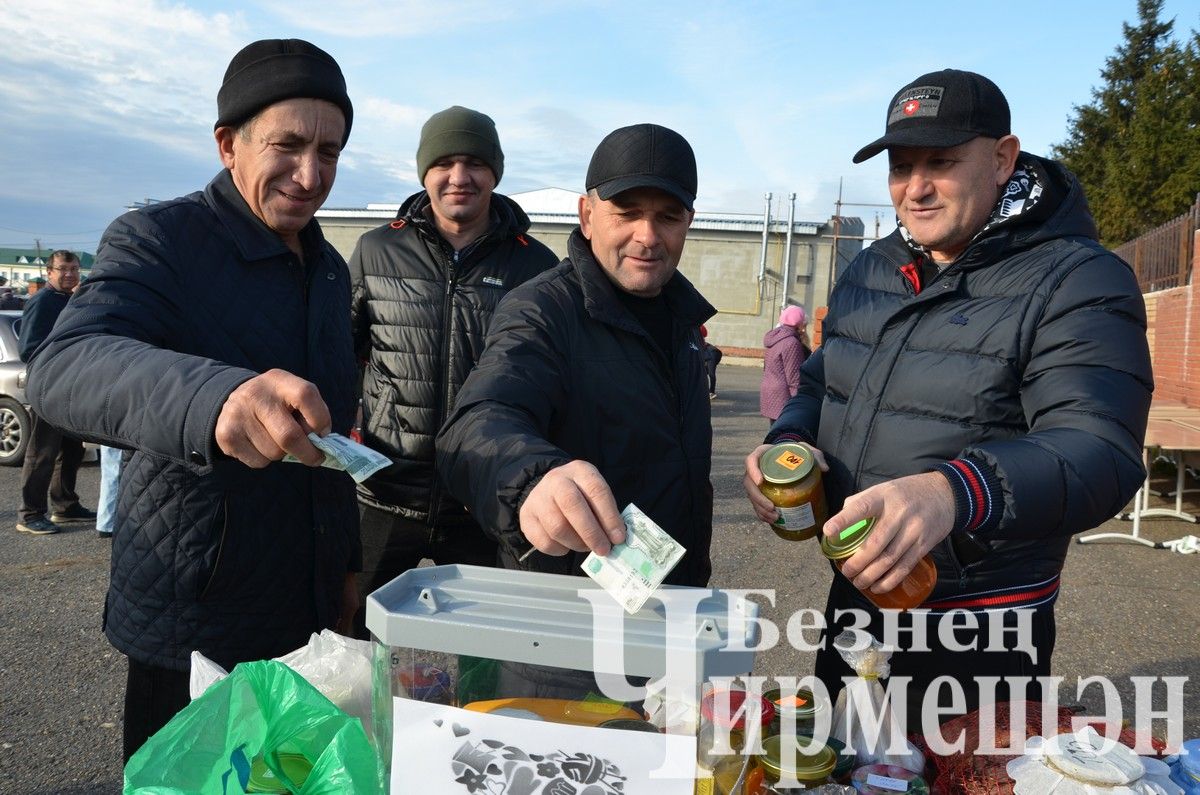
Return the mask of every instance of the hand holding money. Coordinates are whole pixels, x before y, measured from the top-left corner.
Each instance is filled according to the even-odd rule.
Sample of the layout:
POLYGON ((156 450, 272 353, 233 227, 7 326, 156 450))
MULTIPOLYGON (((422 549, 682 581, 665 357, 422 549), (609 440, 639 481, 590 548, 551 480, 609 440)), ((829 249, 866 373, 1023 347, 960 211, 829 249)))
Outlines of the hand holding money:
POLYGON ((283 370, 274 369, 243 382, 226 399, 216 421, 215 440, 219 449, 226 455, 254 468, 263 468, 289 454, 302 462, 316 465, 320 459, 320 453, 305 434, 309 431, 328 432, 331 423, 328 409, 314 384, 283 370))
POLYGON ((639 509, 630 503, 621 515, 626 527, 626 541, 614 546, 608 554, 603 556, 591 553, 582 565, 583 571, 613 596, 629 614, 636 613, 659 587, 665 578, 681 559, 686 550, 639 509))
POLYGON ((521 530, 534 548, 548 555, 561 556, 571 551, 607 554, 613 544, 621 543, 625 537, 625 527, 608 484, 594 466, 581 459, 550 470, 530 492, 520 508, 519 518, 521 530))
MULTIPOLYGON (((326 456, 320 466, 348 472, 356 482, 361 483, 377 471, 390 464, 389 458, 347 437, 334 433, 321 436, 309 432, 308 437, 312 444, 326 456)), ((289 455, 284 457, 284 462, 300 462, 293 456, 289 455)))

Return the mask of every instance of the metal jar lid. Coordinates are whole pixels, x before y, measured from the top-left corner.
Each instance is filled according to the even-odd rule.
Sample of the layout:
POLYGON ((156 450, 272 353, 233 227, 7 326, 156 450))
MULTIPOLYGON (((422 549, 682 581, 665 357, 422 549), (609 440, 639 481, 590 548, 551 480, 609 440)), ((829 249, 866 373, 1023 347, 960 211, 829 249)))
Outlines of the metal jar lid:
POLYGON ((833 537, 822 535, 820 543, 822 553, 831 560, 843 560, 853 555, 868 538, 875 522, 875 517, 868 517, 849 526, 833 537))
POLYGON ((807 476, 813 470, 814 460, 812 452, 801 444, 790 442, 775 445, 764 452, 759 461, 759 467, 765 481, 774 484, 788 484, 796 482, 807 476))
POLYGON ((789 712, 794 713, 799 722, 812 721, 825 705, 817 701, 812 691, 806 687, 797 689, 794 696, 784 699, 780 688, 775 688, 763 693, 764 697, 775 705, 777 716, 789 712))
MULTIPOLYGON (((794 768, 789 768, 786 772, 800 782, 819 782, 827 778, 837 765, 837 754, 827 745, 820 745, 815 751, 808 753, 803 752, 798 741, 794 762, 794 768)), ((780 735, 773 735, 762 740, 763 753, 756 756, 769 778, 777 780, 784 778, 784 774, 781 743, 784 738, 780 735)), ((793 740, 803 740, 806 745, 810 742, 810 738, 804 737, 793 740)))

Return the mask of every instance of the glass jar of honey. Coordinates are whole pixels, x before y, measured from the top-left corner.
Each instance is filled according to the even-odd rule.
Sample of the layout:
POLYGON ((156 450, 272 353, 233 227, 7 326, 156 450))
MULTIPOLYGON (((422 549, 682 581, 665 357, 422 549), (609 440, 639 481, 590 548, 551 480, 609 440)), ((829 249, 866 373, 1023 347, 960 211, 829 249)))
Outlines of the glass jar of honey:
POLYGON ((763 478, 758 489, 778 508, 778 518, 771 526, 774 532, 783 539, 798 541, 814 538, 828 517, 820 469, 816 464, 812 451, 800 444, 788 442, 775 445, 764 452, 758 461, 763 478))
MULTIPOLYGON (((876 593, 869 590, 862 593, 878 607, 905 610, 916 607, 928 598, 937 582, 937 569, 930 555, 926 554, 918 562, 905 578, 896 588, 884 593, 876 593)), ((874 526, 875 517, 868 517, 846 528, 833 537, 823 536, 820 543, 822 553, 833 562, 840 572, 846 560, 853 556, 868 538, 874 526)))
POLYGON ((825 744, 813 744, 810 738, 786 738, 776 735, 764 739, 762 744, 763 752, 756 756, 756 762, 766 783, 790 786, 796 783, 803 787, 817 787, 830 781, 830 777, 837 763, 837 753, 825 744), (793 747, 789 749, 783 745, 789 741, 793 747))

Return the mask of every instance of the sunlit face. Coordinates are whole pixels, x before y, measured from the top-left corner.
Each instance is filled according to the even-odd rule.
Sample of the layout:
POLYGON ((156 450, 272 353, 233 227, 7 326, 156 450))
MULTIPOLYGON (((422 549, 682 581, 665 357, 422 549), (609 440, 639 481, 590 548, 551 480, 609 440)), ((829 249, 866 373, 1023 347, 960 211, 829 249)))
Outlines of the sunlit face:
POLYGON ((929 249, 936 262, 951 262, 957 257, 986 222, 997 202, 1002 188, 1011 176, 1019 148, 1017 139, 1010 135, 998 140, 981 136, 958 146, 946 148, 920 148, 894 147, 889 150, 889 189, 896 213, 914 241, 929 249))
POLYGON ((637 188, 622 192, 610 200, 601 200, 593 193, 580 198, 579 210, 581 231, 590 242, 593 255, 611 280, 622 290, 638 297, 652 297, 658 294, 677 269, 693 214, 676 198, 657 188, 637 188))
POLYGON ((333 185, 342 144, 345 121, 342 111, 329 101, 297 97, 267 106, 242 132, 230 127, 217 128, 216 136, 222 161, 230 171, 235 185, 253 213, 275 232, 295 251, 299 251, 299 233, 308 223, 327 197, 333 185))
POLYGON ((430 198, 431 208, 437 222, 459 226, 470 226, 485 219, 489 212, 492 193, 496 185, 496 178, 490 167, 483 160, 467 155, 454 155, 441 158, 432 164, 426 173, 423 184, 430 198))
POLYGON ((55 289, 62 292, 71 293, 76 289, 80 281, 80 262, 76 260, 66 260, 60 257, 55 259, 47 266, 47 281, 55 289))

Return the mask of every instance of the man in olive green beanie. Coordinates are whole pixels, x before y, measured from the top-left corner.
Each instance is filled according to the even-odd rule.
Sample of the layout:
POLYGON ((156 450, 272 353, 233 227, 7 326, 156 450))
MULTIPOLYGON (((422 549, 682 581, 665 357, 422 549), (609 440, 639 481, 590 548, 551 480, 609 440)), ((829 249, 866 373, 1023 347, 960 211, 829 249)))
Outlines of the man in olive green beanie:
POLYGON ((468 155, 479 159, 491 167, 497 185, 503 175, 504 157, 494 122, 490 117, 480 112, 456 105, 434 114, 423 124, 417 154, 417 164, 420 181, 424 183, 429 168, 439 159, 451 155, 468 155))
MULTIPOLYGON (((351 321, 357 355, 366 362, 362 384, 363 442, 390 457, 393 463, 357 487, 362 523, 363 566, 358 583, 362 597, 428 558, 440 564, 496 565, 496 546, 459 503, 446 497, 434 467, 434 439, 480 351, 495 307, 507 291, 558 263, 550 249, 528 236, 529 218, 516 202, 493 191, 503 174, 504 158, 494 120, 475 110, 455 105, 432 115, 422 129, 415 162, 424 188, 403 202, 396 220, 362 235, 350 261, 352 285, 351 321)), ((355 624, 356 635, 366 637, 361 609, 355 624)))

